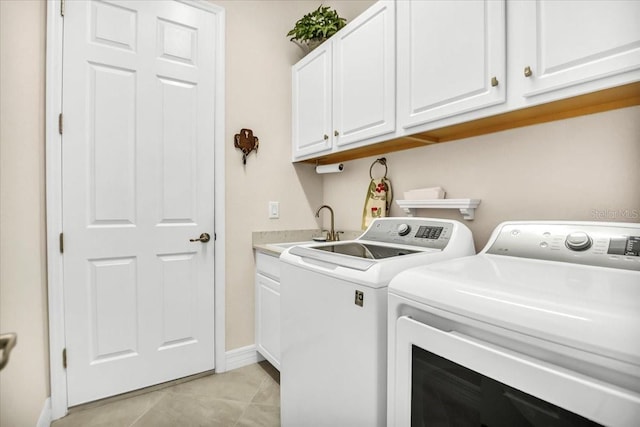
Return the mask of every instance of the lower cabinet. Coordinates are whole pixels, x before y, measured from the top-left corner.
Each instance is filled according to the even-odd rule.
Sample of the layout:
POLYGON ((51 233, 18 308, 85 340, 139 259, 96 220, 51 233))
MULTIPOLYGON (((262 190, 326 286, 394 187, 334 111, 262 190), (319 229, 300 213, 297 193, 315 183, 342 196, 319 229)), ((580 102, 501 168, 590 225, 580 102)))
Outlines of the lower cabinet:
POLYGON ((256 344, 258 352, 275 367, 280 371, 280 269, 278 257, 261 252, 256 252, 255 300, 256 314, 255 312, 256 323, 255 327, 256 335, 256 344))

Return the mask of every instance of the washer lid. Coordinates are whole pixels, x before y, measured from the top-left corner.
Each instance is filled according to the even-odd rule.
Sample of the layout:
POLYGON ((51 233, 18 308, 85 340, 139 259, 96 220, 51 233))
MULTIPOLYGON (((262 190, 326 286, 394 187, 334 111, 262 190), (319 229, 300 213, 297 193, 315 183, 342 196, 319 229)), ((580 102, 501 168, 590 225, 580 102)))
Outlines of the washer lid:
POLYGON ((451 260, 428 266, 410 269, 396 276, 389 285, 389 292, 434 307, 543 339, 640 365, 640 272, 485 254, 475 256, 451 260))

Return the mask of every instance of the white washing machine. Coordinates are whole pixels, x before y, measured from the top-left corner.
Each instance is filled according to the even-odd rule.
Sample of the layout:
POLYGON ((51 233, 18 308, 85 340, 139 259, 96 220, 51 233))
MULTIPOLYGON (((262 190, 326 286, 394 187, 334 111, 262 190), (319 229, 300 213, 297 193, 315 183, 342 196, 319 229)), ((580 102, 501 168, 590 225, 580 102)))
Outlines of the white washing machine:
POLYGON ((408 268, 475 254, 471 231, 458 221, 420 218, 385 218, 375 220, 361 237, 351 241, 335 242, 311 246, 290 248, 281 255, 281 422, 284 427, 319 426, 373 427, 386 425, 386 400, 387 284, 396 274, 408 268))
POLYGON ((388 427, 435 425, 514 426, 636 426, 640 425, 640 224, 580 222, 506 222, 497 227, 485 248, 477 255, 409 270, 396 276, 389 285, 388 427))

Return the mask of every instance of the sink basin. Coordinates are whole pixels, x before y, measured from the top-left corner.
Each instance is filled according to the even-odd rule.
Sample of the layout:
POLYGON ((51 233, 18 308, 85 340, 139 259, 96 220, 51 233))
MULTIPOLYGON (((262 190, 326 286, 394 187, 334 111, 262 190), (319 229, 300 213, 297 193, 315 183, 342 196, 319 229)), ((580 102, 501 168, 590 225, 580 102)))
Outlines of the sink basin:
POLYGON ((280 243, 274 243, 270 246, 274 246, 279 248, 286 249, 293 246, 305 245, 317 243, 323 243, 321 242, 315 241, 311 240, 313 241, 290 242, 280 243))

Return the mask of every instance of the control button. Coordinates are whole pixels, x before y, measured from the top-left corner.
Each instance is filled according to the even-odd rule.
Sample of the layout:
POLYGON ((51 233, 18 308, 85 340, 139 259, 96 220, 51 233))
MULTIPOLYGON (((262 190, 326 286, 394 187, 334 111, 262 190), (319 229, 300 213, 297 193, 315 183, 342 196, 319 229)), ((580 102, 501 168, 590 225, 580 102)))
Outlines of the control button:
POLYGON ((518 236, 520 233, 520 231, 516 229, 517 230, 514 230, 510 233, 514 236, 518 236))
POLYGON ((546 248, 548 247, 548 243, 546 242, 541 242, 540 245, 541 248, 546 248))
POLYGON ((406 236, 411 231, 411 227, 407 224, 400 224, 397 229, 399 235, 402 236, 406 236))
POLYGON ((550 232, 545 232, 544 231, 543 236, 548 238, 549 236, 550 238, 551 234, 550 232))
POLYGON ((582 232, 573 232, 575 233, 570 233, 567 237, 565 241, 566 246, 570 249, 576 251, 582 251, 587 249, 592 246, 592 241, 590 237, 586 233, 582 232))

